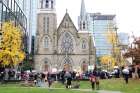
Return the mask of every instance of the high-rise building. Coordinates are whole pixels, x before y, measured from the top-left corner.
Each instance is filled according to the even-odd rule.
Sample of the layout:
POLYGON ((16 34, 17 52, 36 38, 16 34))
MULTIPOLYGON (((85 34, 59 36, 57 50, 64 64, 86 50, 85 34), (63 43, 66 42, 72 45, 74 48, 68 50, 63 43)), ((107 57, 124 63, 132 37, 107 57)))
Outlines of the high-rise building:
POLYGON ((27 28, 28 42, 28 52, 30 53, 31 52, 32 40, 32 33, 33 35, 35 31, 36 33, 36 19, 37 5, 37 0, 16 0, 19 5, 25 14, 27 18, 27 28))
POLYGON ((92 33, 94 35, 92 35, 94 39, 93 42, 95 44, 96 50, 96 55, 97 57, 105 55, 111 55, 112 49, 112 45, 108 42, 107 33, 109 31, 115 31, 115 25, 116 27, 115 19, 115 15, 104 15, 100 13, 87 13, 86 10, 84 0, 82 0, 81 3, 81 7, 80 16, 78 18, 78 24, 79 30, 84 31, 88 31, 92 33))
POLYGON ((103 15, 100 13, 90 13, 90 22, 91 20, 90 24, 91 22, 90 27, 90 31, 92 31, 94 36, 96 51, 96 56, 99 57, 105 55, 111 55, 112 51, 112 46, 109 42, 108 40, 107 33, 109 31, 116 31, 116 28, 115 15, 103 15))
POLYGON ((120 32, 118 33, 119 43, 122 45, 129 45, 129 34, 124 32, 120 32))

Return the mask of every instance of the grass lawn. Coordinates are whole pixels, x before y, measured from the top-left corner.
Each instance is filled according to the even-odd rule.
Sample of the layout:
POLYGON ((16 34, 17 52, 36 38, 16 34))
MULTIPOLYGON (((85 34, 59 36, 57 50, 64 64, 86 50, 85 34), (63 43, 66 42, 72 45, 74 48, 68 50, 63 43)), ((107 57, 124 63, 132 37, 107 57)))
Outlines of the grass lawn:
POLYGON ((105 80, 101 81, 101 89, 112 90, 121 91, 123 93, 140 93, 140 80, 129 80, 129 83, 127 84, 126 85, 123 79, 112 79, 110 80, 105 80))
POLYGON ((31 87, 22 87, 18 84, 4 84, 0 85, 0 93, 97 93, 95 92, 87 91, 73 90, 69 89, 65 89, 62 84, 58 83, 54 83, 52 88, 55 88, 53 87, 58 88, 64 88, 62 89, 51 89, 45 88, 31 87), (61 86, 59 87, 54 87, 56 86, 61 86))
POLYGON ((0 89, 0 93, 95 93, 93 92, 88 92, 76 90, 60 89, 53 89, 39 88, 28 88, 16 87, 18 88, 12 87, 1 87, 0 89))
MULTIPOLYGON (((94 93, 96 92, 83 91, 75 90, 65 89, 65 87, 65 86, 60 83, 53 83, 52 88, 64 88, 64 89, 56 89, 40 88, 35 88, 37 87, 32 88, 28 87, 24 88, 26 87, 22 87, 18 84, 12 84, 0 85, 0 93, 94 93)), ((140 80, 129 80, 129 84, 125 84, 123 79, 110 79, 108 80, 100 80, 100 89, 102 90, 106 90, 121 91, 123 93, 140 93, 140 80)), ((80 89, 91 89, 91 86, 89 81, 80 81, 80 89)))
MULTIPOLYGON (((117 91, 121 91, 123 93, 140 93, 140 80, 134 80, 130 79, 128 84, 125 84, 124 79, 120 78, 122 79, 114 79, 104 80, 100 80, 100 89, 103 90, 108 90, 117 91)), ((91 88, 90 82, 88 81, 80 81, 80 88, 84 89, 88 89, 91 88)), ((63 86, 59 83, 55 84, 54 83, 53 87, 56 86, 54 87, 59 87, 63 88, 65 86, 63 86)))

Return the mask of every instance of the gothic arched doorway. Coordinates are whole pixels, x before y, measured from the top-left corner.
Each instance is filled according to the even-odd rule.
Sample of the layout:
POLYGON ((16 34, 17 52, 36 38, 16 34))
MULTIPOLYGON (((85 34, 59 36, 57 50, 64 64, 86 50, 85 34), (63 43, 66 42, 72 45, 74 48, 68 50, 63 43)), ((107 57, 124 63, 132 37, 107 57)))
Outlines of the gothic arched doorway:
POLYGON ((44 61, 44 71, 47 72, 50 70, 50 65, 48 59, 45 58, 44 61))
POLYGON ((88 65, 86 61, 82 61, 81 68, 82 72, 84 72, 88 71, 88 65))
POLYGON ((44 62, 45 66, 44 64, 44 70, 45 72, 49 70, 49 68, 48 61, 46 61, 44 62))

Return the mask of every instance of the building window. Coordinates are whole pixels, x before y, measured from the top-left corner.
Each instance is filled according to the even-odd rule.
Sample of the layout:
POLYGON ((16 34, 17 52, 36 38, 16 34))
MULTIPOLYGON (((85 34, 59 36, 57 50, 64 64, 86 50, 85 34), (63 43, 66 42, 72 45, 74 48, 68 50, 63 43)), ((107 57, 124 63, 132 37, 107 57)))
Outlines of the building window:
POLYGON ((71 71, 72 69, 72 59, 68 57, 67 56, 64 60, 64 68, 62 68, 66 71, 71 71))
POLYGON ((45 37, 44 42, 44 48, 48 48, 48 44, 49 46, 48 42, 49 43, 48 41, 48 37, 45 37))
POLYGON ((49 31, 49 17, 44 17, 43 21, 44 21, 43 25, 44 23, 44 32, 48 33, 49 31))
POLYGON ((45 7, 45 8, 49 8, 49 2, 50 1, 46 0, 45 7))
POLYGON ((84 39, 82 42, 82 49, 86 49, 86 41, 84 39))
POLYGON ((43 8, 43 0, 40 0, 40 8, 43 8))
POLYGON ((85 22, 83 22, 83 29, 85 29, 85 22))
POLYGON ((46 32, 49 32, 49 18, 48 16, 46 22, 47 20, 46 24, 47 22, 46 27, 47 27, 46 32))
POLYGON ((80 31, 82 28, 82 23, 80 21, 80 31))
POLYGON ((53 9, 54 8, 54 4, 53 0, 51 2, 51 8, 53 9))
POLYGON ((73 51, 73 42, 72 38, 70 34, 66 32, 63 37, 62 40, 61 46, 62 48, 62 53, 68 54, 66 53, 72 53, 73 51))

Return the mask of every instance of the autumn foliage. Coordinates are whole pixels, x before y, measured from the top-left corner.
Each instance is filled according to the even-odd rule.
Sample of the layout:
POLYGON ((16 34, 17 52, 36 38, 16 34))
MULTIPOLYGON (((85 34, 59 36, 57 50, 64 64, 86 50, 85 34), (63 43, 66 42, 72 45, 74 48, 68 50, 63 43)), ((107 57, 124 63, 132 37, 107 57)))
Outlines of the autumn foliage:
POLYGON ((108 55, 103 55, 105 56, 100 57, 101 64, 104 65, 111 65, 109 66, 114 67, 115 66, 115 62, 116 62, 114 58, 112 56, 108 55))
POLYGON ((6 66, 15 66, 22 62, 24 60, 25 54, 22 50, 22 32, 19 27, 15 27, 13 23, 9 22, 4 22, 6 23, 3 23, 2 29, 1 34, 2 32, 2 36, 0 48, 0 59, 1 65, 6 66))
POLYGON ((106 36, 109 44, 110 43, 112 46, 112 57, 116 60, 116 64, 122 66, 120 65, 124 65, 125 61, 125 60, 121 54, 121 48, 119 46, 119 41, 116 31, 115 31, 109 30, 111 31, 107 31, 106 36))
POLYGON ((109 43, 115 46, 117 43, 117 33, 116 35, 115 31, 107 31, 106 35, 107 33, 107 39, 109 43))

